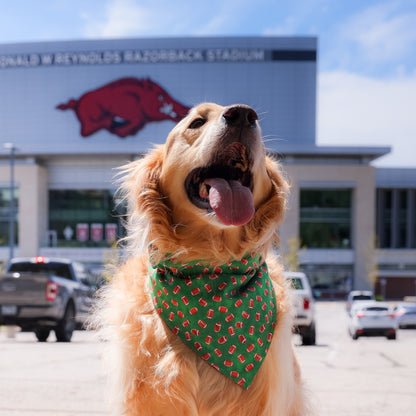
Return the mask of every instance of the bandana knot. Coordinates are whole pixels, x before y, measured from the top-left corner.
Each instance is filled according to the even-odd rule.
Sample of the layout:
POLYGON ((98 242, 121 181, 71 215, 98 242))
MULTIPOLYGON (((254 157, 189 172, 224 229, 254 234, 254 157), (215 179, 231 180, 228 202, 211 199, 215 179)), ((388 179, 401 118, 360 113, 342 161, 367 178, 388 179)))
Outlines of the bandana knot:
POLYGON ((255 253, 250 253, 241 259, 214 266, 201 261, 193 261, 185 263, 177 262, 174 258, 168 257, 156 264, 151 262, 149 277, 153 303, 158 313, 171 330, 206 362, 239 385, 247 389, 258 371, 269 349, 276 324, 276 306, 273 285, 268 273, 267 264, 255 253))

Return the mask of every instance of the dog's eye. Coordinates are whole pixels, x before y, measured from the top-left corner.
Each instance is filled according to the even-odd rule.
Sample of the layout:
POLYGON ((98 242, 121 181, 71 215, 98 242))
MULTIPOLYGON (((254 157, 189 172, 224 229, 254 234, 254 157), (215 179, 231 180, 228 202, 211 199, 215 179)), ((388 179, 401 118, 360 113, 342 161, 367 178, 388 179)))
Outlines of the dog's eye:
POLYGON ((196 129, 201 127, 205 124, 207 120, 203 118, 198 118, 194 120, 193 120, 188 127, 190 129, 196 129))

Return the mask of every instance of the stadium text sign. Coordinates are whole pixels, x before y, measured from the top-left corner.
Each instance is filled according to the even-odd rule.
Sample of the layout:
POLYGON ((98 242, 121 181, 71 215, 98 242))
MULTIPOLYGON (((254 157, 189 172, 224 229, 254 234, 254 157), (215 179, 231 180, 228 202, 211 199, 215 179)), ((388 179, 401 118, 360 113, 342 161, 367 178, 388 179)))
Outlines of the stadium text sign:
POLYGON ((264 49, 231 48, 197 49, 187 48, 189 49, 153 49, 90 51, 16 54, 0 55, 0 68, 25 68, 45 66, 64 66, 87 65, 135 64, 173 63, 224 62, 259 62, 270 60, 272 56, 271 52, 264 49))

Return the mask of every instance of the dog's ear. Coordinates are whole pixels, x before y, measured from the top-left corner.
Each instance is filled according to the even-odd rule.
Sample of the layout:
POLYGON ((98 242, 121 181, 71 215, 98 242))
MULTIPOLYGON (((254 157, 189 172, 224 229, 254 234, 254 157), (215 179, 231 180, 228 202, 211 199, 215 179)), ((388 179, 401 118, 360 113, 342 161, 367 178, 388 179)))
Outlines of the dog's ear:
POLYGON ((124 175, 122 181, 121 192, 124 198, 127 202, 127 235, 126 240, 129 249, 137 254, 148 248, 148 245, 152 243, 156 234, 169 235, 171 232, 171 211, 167 203, 166 197, 161 193, 160 186, 160 176, 163 164, 163 152, 162 147, 158 147, 143 158, 127 165, 123 170, 124 175))
POLYGON ((262 205, 257 208, 255 215, 248 225, 251 238, 255 239, 259 242, 261 246, 268 247, 272 244, 279 244, 279 238, 277 232, 277 228, 283 219, 286 207, 286 202, 289 186, 283 175, 277 162, 266 156, 266 170, 272 184, 272 188, 270 194, 262 205))

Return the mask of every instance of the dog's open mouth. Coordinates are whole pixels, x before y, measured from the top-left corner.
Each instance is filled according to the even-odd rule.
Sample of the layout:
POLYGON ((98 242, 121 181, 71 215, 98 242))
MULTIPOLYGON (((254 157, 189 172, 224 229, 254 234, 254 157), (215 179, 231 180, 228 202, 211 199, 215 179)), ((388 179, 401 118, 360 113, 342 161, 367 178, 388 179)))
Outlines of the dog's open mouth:
POLYGON ((252 193, 253 187, 253 180, 247 150, 240 142, 234 142, 225 148, 212 164, 208 166, 194 169, 187 177, 185 181, 185 186, 188 197, 193 204, 197 207, 208 211, 214 211, 219 220, 225 225, 243 225, 250 221, 254 214, 254 202, 252 193))

